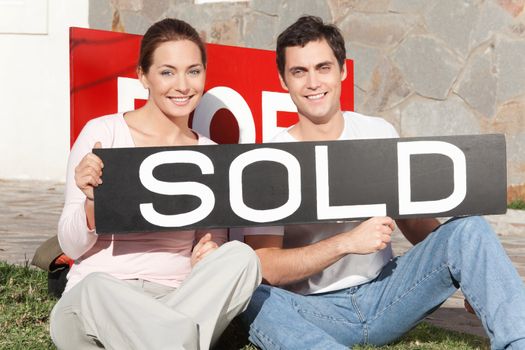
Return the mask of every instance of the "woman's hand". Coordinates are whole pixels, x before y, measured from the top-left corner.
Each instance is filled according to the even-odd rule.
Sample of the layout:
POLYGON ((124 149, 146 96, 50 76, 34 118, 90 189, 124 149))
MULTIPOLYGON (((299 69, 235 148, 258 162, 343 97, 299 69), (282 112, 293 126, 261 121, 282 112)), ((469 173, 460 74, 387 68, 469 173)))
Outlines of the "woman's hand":
POLYGON ((212 234, 208 233, 202 237, 193 249, 191 257, 191 264, 192 268, 200 261, 212 252, 218 248, 218 245, 212 239, 212 234))
MULTIPOLYGON (((94 197, 94 187, 98 187, 102 182, 101 177, 102 173, 103 163, 101 159, 94 154, 90 152, 84 156, 84 157, 80 162, 75 169, 75 181, 77 186, 86 196, 88 200, 93 201, 94 197)), ((93 148, 101 148, 101 142, 96 142, 93 148)))

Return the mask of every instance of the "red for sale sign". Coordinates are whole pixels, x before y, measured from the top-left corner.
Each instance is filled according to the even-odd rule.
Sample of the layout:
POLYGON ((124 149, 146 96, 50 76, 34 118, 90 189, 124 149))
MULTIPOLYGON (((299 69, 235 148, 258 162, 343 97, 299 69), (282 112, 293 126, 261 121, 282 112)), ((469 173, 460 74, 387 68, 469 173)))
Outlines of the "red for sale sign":
MULTIPOLYGON (((294 124, 297 120, 296 108, 287 92, 283 90, 279 82, 275 58, 275 52, 271 51, 211 44, 207 44, 208 57, 207 76, 205 93, 191 120, 192 128, 219 143, 260 143, 270 140, 281 129, 294 124)), ((132 110, 144 104, 147 97, 147 92, 138 81, 136 72, 141 36, 129 34, 80 28, 70 28, 71 136, 71 145, 87 121, 98 116, 132 110)), ((354 105, 353 88, 353 61, 347 60, 348 78, 343 82, 341 105, 343 110, 353 110, 354 105)))

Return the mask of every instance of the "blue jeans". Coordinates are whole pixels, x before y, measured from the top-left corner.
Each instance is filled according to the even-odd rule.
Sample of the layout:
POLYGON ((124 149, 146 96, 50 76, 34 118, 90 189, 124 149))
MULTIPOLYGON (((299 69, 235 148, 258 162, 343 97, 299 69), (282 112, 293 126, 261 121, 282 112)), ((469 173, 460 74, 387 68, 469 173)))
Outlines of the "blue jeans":
POLYGON ((263 349, 346 349, 355 344, 383 345, 399 338, 436 309, 460 287, 482 322, 494 349, 525 349, 525 289, 521 279, 490 226, 480 216, 450 220, 405 254, 390 261, 375 280, 358 286, 316 295, 299 295, 279 288, 262 285, 257 289, 248 308, 240 318, 249 327, 250 341, 263 349))

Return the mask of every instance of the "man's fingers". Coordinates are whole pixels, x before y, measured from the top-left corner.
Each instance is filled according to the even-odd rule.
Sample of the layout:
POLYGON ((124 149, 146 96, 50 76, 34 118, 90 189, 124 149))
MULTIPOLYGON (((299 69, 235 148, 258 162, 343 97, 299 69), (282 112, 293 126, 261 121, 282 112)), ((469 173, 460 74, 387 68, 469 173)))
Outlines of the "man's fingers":
POLYGON ((384 225, 391 226, 393 224, 394 220, 391 218, 387 216, 383 217, 382 217, 380 221, 382 222, 380 223, 384 225))
POLYGON ((464 306, 467 312, 472 313, 470 314, 475 314, 475 312, 471 305, 470 304, 465 298, 464 300, 464 306))
POLYGON ((388 235, 392 234, 392 230, 393 231, 391 227, 387 225, 379 225, 377 228, 377 229, 380 233, 388 235))

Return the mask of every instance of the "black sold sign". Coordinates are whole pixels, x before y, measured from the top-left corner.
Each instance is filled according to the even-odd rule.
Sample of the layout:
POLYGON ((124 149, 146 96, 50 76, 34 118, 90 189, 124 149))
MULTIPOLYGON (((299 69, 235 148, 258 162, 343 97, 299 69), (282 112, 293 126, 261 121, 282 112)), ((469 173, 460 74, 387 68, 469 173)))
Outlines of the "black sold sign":
POLYGON ((112 233, 159 231, 173 231, 192 228, 209 228, 301 223, 348 220, 387 215, 396 218, 431 216, 450 216, 470 214, 498 214, 506 212, 506 172, 505 141, 503 135, 478 135, 474 136, 461 136, 363 140, 179 147, 100 149, 93 150, 104 161, 103 184, 95 190, 96 227, 99 234, 112 233))

